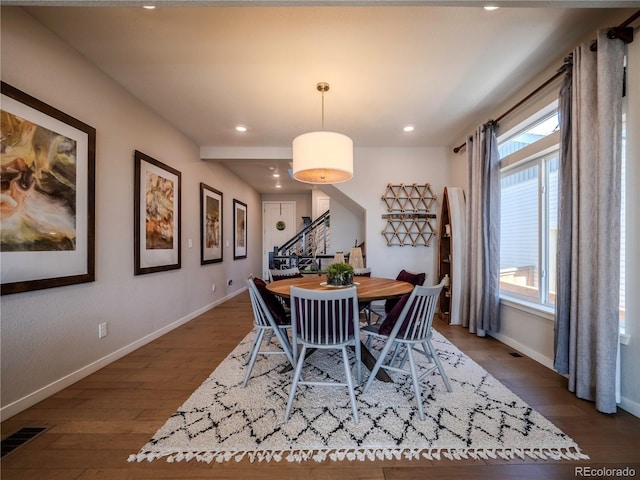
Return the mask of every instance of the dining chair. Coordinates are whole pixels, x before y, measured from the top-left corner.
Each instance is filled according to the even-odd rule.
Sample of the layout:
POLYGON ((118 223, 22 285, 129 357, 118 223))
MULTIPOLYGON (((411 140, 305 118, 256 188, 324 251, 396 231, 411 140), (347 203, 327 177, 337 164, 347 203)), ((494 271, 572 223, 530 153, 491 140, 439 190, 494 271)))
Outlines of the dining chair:
POLYGON ((421 396, 420 380, 426 376, 438 371, 449 393, 452 389, 449 380, 443 368, 437 351, 432 343, 432 324, 437 303, 440 293, 444 285, 441 283, 435 286, 415 286, 412 292, 402 297, 398 303, 382 323, 365 327, 360 330, 370 337, 376 337, 386 342, 377 360, 369 378, 364 388, 365 393, 369 390, 377 372, 381 368, 386 370, 411 376, 420 420, 425 419, 421 396), (418 369, 414 357, 414 353, 422 354, 429 359, 430 365, 418 374, 418 369), (409 369, 403 368, 408 359, 409 369), (402 355, 399 359, 400 349, 403 349, 402 355))
MULTIPOLYGON (((372 302, 369 308, 368 316, 370 320, 371 312, 378 316, 376 323, 381 322, 394 307, 399 299, 394 297, 393 299, 389 299, 383 302, 372 302)), ((422 286, 426 279, 426 273, 415 273, 402 269, 397 276, 396 280, 407 282, 415 286, 417 285, 422 286)))
POLYGON ((347 350, 347 346, 353 346, 356 358, 356 380, 359 385, 361 381, 361 356, 359 330, 357 291, 355 287, 325 291, 314 290, 291 286, 292 334, 293 352, 296 363, 295 371, 285 414, 285 421, 288 421, 298 385, 344 387, 348 387, 355 424, 359 421, 354 387, 347 350), (329 350, 327 349, 341 350, 346 382, 314 380, 303 380, 302 371, 307 359, 307 349, 329 350))
POLYGON ((289 338, 288 330, 291 329, 291 319, 276 296, 266 289, 266 284, 261 278, 248 278, 247 283, 254 315, 254 326, 257 331, 250 353, 245 375, 242 386, 246 387, 258 355, 271 355, 284 354, 292 365, 295 366, 292 347, 289 338), (280 344, 281 350, 261 350, 263 341, 267 344, 272 342, 274 335, 280 344))
POLYGON ((276 281, 290 278, 303 277, 303 275, 300 271, 298 267, 293 267, 285 269, 269 269, 269 281, 276 281))
MULTIPOLYGON (((371 325, 371 313, 370 309, 371 301, 365 302, 358 302, 358 308, 359 312, 366 314, 365 315, 367 325, 371 325)), ((371 271, 372 271, 370 267, 361 267, 359 268, 354 268, 354 280, 357 281, 357 277, 371 277, 371 271)))

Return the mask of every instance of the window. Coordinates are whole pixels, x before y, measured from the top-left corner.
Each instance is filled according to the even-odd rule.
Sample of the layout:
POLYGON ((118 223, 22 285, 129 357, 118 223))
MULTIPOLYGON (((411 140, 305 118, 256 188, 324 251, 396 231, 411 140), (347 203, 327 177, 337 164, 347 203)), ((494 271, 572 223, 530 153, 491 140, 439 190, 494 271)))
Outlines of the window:
POLYGON ((502 296, 522 300, 550 308, 555 305, 555 289, 556 261, 559 143, 557 106, 555 103, 518 128, 499 136, 498 143, 501 160, 501 208, 500 287, 502 296))

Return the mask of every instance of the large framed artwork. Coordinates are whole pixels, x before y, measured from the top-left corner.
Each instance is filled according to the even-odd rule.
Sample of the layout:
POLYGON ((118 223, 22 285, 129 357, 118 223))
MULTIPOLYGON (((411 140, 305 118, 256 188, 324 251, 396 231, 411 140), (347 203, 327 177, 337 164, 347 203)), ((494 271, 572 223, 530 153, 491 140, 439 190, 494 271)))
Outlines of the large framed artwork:
POLYGON ((2 194, 0 198, 0 270, 2 295, 95 281, 95 151, 96 129, 4 82, 1 82, 1 120, 0 179, 2 194))
POLYGON ((181 268, 181 172, 141 152, 136 150, 134 154, 135 163, 134 208, 134 251, 135 275, 151 273, 181 268))
POLYGON ((201 247, 201 265, 222 262, 223 258, 222 241, 223 237, 222 233, 223 193, 203 183, 200 183, 201 247))
POLYGON ((233 204, 234 220, 233 218, 234 230, 234 259, 243 259, 247 257, 247 205, 239 200, 234 199, 233 204))

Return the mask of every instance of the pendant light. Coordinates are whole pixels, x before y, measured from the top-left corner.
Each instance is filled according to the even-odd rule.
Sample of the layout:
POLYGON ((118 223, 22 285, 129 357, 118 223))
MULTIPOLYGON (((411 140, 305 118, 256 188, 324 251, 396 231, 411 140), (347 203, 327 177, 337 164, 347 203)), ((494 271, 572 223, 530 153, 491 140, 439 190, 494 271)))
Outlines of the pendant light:
POLYGON ((325 82, 319 82, 316 87, 322 95, 322 131, 311 132, 299 135, 293 141, 293 175, 296 180, 307 183, 322 184, 330 184, 348 181, 353 177, 353 142, 348 136, 334 132, 324 131, 324 93, 329 90, 329 84, 325 82))

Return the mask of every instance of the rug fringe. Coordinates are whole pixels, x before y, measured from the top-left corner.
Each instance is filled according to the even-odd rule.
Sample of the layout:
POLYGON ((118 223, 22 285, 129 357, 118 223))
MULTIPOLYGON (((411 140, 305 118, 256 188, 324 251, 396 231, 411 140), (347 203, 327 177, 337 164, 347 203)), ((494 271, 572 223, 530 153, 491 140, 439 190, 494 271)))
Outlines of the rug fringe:
POLYGON ((287 450, 275 451, 271 450, 257 451, 225 451, 179 452, 142 451, 128 456, 128 462, 134 462, 153 461, 164 457, 169 463, 195 460, 199 462, 212 463, 228 462, 232 460, 240 462, 246 458, 252 463, 259 462, 279 462, 283 461, 300 463, 310 460, 317 462, 322 462, 328 459, 336 461, 416 460, 422 458, 429 460, 441 460, 443 457, 450 460, 470 459, 475 460, 499 459, 510 460, 524 460, 528 458, 535 460, 589 460, 589 455, 584 455, 577 446, 558 448, 498 448, 488 449, 484 448, 450 449, 443 448, 421 449, 413 449, 401 448, 395 449, 381 448, 343 449, 287 450))

